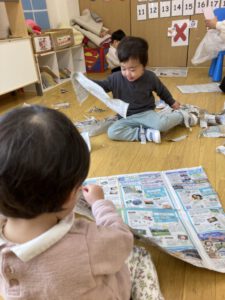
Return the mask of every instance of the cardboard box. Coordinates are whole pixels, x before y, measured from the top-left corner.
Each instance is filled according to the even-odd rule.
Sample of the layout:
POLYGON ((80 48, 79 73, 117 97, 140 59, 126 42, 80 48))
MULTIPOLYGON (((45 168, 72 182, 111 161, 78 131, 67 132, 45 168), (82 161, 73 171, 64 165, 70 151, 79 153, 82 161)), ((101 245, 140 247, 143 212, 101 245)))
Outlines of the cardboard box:
POLYGON ((105 56, 108 51, 108 48, 102 48, 104 47, 96 48, 92 48, 84 47, 84 52, 86 68, 87 73, 93 73, 104 72, 108 67, 105 56))
POLYGON ((67 29, 52 29, 44 32, 50 35, 52 44, 54 50, 58 50, 73 46, 74 45, 74 41, 73 30, 69 28, 67 29))
POLYGON ((32 41, 34 52, 38 54, 38 53, 42 53, 47 52, 52 50, 52 44, 51 39, 49 34, 42 34, 40 35, 34 36, 32 37, 32 41))

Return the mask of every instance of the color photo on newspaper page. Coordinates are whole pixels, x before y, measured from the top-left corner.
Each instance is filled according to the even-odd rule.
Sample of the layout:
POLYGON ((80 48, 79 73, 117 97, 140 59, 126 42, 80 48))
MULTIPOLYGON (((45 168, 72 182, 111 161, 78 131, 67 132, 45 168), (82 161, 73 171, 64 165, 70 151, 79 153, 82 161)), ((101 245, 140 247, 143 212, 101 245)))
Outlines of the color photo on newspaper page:
MULTIPOLYGON (((172 255, 196 266, 202 267, 221 272, 225 272, 225 214, 221 205, 217 194, 211 185, 202 167, 172 170, 160 172, 151 172, 132 174, 126 174, 106 177, 90 178, 86 180, 84 184, 97 184, 102 186, 105 194, 105 199, 113 202, 120 213, 125 223, 131 227, 135 234, 147 242, 153 243, 172 255)), ((76 208, 76 212, 87 216, 91 216, 91 209, 85 204, 85 200, 81 199, 76 208)))

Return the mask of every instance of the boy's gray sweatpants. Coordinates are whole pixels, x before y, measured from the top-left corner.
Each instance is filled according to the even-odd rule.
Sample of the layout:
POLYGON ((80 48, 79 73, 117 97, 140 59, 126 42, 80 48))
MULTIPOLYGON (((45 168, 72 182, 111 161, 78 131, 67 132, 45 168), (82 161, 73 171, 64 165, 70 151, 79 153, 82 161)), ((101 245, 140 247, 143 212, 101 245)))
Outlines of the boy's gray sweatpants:
POLYGON ((167 131, 176 126, 184 123, 184 119, 182 114, 177 111, 173 111, 170 113, 163 115, 154 111, 153 109, 149 111, 143 112, 129 116, 125 119, 123 118, 114 122, 108 129, 108 135, 110 139, 115 140, 135 141, 139 140, 139 134, 140 124, 144 128, 150 128, 158 130, 161 132, 167 131))

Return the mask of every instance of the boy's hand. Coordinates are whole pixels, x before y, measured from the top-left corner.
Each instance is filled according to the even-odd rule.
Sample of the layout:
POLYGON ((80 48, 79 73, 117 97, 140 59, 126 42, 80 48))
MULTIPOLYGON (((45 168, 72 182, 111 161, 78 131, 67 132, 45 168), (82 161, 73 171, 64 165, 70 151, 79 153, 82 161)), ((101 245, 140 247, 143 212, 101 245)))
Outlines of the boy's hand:
POLYGON ((83 195, 86 201, 92 206, 96 201, 104 199, 104 194, 103 190, 100 186, 92 184, 82 187, 83 195))
POLYGON ((170 106, 175 110, 180 108, 181 104, 177 101, 175 101, 173 105, 170 106))
POLYGON ((205 23, 206 27, 210 28, 211 29, 216 29, 216 25, 218 20, 217 21, 217 17, 216 17, 212 19, 205 20, 205 23))

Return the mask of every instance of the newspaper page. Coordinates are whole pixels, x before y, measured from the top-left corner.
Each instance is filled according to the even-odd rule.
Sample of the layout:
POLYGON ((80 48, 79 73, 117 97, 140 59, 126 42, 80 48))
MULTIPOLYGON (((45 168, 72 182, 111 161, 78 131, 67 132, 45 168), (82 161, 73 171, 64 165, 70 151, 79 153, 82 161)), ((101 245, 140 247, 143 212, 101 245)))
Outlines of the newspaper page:
MULTIPOLYGON (((194 167, 196 168, 182 169, 160 172, 150 172, 93 178, 87 179, 84 184, 97 184, 103 187, 106 199, 113 202, 120 213, 125 223, 134 231, 135 235, 147 242, 153 243, 163 250, 176 257, 196 266, 203 267, 220 272, 225 272, 225 215, 220 203, 217 193, 213 189, 202 167, 194 167)), ((76 212, 82 214, 82 206, 81 204, 76 212)))
POLYGON ((108 107, 119 114, 120 115, 124 118, 126 118, 127 112, 127 111, 129 104, 119 99, 112 99, 103 89, 103 88, 98 85, 91 80, 89 79, 80 72, 74 72, 72 76, 72 82, 78 101, 81 103, 85 101, 90 93, 100 100, 108 107))
POLYGON ((221 91, 218 85, 220 84, 214 82, 214 83, 201 84, 189 85, 178 85, 177 87, 180 91, 182 93, 202 93, 217 92, 221 92, 221 91))

